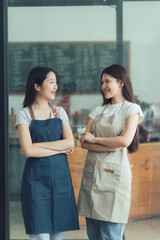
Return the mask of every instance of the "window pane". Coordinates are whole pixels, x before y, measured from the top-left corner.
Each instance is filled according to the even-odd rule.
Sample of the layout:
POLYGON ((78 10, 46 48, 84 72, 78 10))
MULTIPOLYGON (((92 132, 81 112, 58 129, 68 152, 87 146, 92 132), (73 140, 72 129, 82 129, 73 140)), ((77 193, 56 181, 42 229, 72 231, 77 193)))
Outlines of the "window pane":
MULTIPOLYGON (((79 140, 88 122, 88 114, 96 107, 102 105, 102 99, 100 91, 100 74, 104 67, 116 62, 116 15, 115 6, 103 6, 53 7, 48 5, 48 7, 9 7, 8 12, 9 44, 8 42, 9 54, 8 70, 9 74, 9 121, 10 125, 9 132, 9 163, 10 199, 10 239, 27 239, 25 232, 21 210, 20 197, 20 193, 21 179, 26 158, 19 154, 20 148, 17 131, 14 126, 17 112, 22 107, 25 85, 28 73, 36 65, 53 67, 56 70, 59 90, 53 105, 63 106, 68 113, 71 126, 74 134, 76 146, 73 154, 69 156, 69 162, 76 199, 77 200, 84 163, 87 151, 81 149, 79 140)), ((160 70, 159 65, 159 43, 160 1, 124 1, 123 6, 123 59, 124 65, 130 74, 137 103, 140 104, 145 116, 145 120, 140 126, 140 135, 139 133, 140 147, 138 153, 129 155, 130 163, 132 167, 132 197, 130 214, 128 223, 125 234, 127 240, 158 239, 160 232, 159 228, 160 218, 160 210, 159 206, 160 196, 159 189, 160 179, 159 174, 160 142, 160 101, 159 94, 160 90, 159 75, 160 70)), ((85 222, 84 218, 80 217, 81 231, 70 232, 64 233, 64 239, 87 239, 85 222)))
MULTIPOLYGON (((77 201, 83 167, 82 158, 84 159, 84 151, 78 148, 80 136, 86 125, 88 120, 88 114, 97 104, 101 104, 100 85, 100 75, 101 69, 105 67, 106 63, 110 64, 115 61, 116 51, 116 13, 113 7, 84 6, 78 7, 49 7, 9 7, 8 12, 9 44, 8 42, 9 56, 8 68, 9 76, 9 103, 10 133, 9 158, 10 166, 9 170, 10 186, 10 239, 27 239, 25 232, 21 210, 20 195, 21 180, 25 161, 25 157, 19 154, 20 148, 17 131, 15 128, 15 120, 18 109, 23 108, 24 93, 27 76, 30 70, 37 65, 42 66, 46 66, 56 69, 59 91, 53 104, 64 107, 69 115, 71 125, 77 144, 73 157, 69 157, 69 161, 73 183, 76 199, 77 201)), ((81 231, 65 232, 64 239, 86 239, 85 220, 80 217, 81 231)), ((128 67, 128 43, 125 43, 125 57, 126 64, 128 67)))
POLYGON ((140 143, 141 141, 139 152, 130 156, 130 161, 133 166, 132 169, 132 198, 130 216, 130 222, 127 227, 126 232, 126 238, 131 240, 134 239, 158 239, 160 232, 158 227, 160 220, 160 213, 159 202, 160 198, 159 187, 160 182, 159 171, 159 161, 160 153, 159 149, 160 133, 160 100, 159 95, 160 87, 159 76, 160 72, 159 63, 160 59, 159 38, 160 26, 159 28, 160 17, 159 13, 160 9, 160 1, 152 1, 148 2, 142 1, 133 1, 131 2, 124 2, 123 12, 124 32, 124 40, 130 42, 130 73, 133 86, 137 101, 142 107, 145 117, 144 121, 140 126, 140 143))

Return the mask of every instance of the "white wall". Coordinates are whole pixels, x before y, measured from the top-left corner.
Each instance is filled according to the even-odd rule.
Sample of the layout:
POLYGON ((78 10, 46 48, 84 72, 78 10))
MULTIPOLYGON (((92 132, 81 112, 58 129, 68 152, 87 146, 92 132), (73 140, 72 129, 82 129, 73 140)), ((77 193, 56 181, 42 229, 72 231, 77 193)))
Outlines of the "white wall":
MULTIPOLYGON (((26 42, 49 41, 54 42, 58 41, 62 42, 71 41, 115 41, 116 37, 116 20, 115 9, 112 7, 100 7, 94 6, 92 7, 25 7, 23 8, 19 7, 9 8, 8 16, 9 32, 8 31, 9 42, 26 42)), ((130 41, 130 73, 135 94, 142 101, 146 101, 150 103, 156 103, 160 102, 159 94, 160 90, 160 82, 159 78, 160 72, 160 13, 160 2, 144 2, 138 3, 124 2, 124 7, 123 11, 124 19, 124 40, 130 41)), ((101 103, 101 95, 73 95, 71 98, 71 104, 72 110, 79 110, 84 103, 83 109, 87 101, 87 106, 90 110, 101 103)), ((14 96, 10 96, 10 108, 15 106, 23 101, 23 96, 18 97, 14 96)))
POLYGON ((135 93, 141 101, 146 101, 150 103, 160 103, 159 91, 160 93, 160 2, 152 2, 130 3, 124 2, 124 39, 125 39, 130 41, 130 72, 134 88, 135 93))
POLYGON ((8 37, 10 42, 49 41, 89 41, 116 40, 116 32, 115 9, 110 7, 98 7, 92 6, 94 7, 26 7, 22 8, 10 7, 8 13, 9 17, 8 20, 9 30, 8 37))

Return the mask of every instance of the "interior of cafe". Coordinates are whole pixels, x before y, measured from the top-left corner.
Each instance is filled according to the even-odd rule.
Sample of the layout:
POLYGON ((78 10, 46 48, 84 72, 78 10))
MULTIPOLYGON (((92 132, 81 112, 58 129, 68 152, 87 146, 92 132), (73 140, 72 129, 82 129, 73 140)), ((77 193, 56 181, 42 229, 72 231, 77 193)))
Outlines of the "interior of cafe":
MULTIPOLYGON (((126 68, 131 78, 136 101, 141 107, 144 114, 144 120, 139 127, 139 151, 128 155, 132 173, 132 182, 131 205, 129 219, 125 232, 125 240, 158 240, 160 235, 160 161, 160 83, 159 79, 160 73, 160 1, 130 0, 102 0, 84 1, 80 0, 74 1, 39 0, 35 1, 25 0, 8 0, 8 15, 7 19, 8 39, 7 45, 8 51, 7 65, 8 97, 8 166, 9 212, 8 231, 10 240, 29 239, 25 232, 21 208, 20 191, 23 171, 26 158, 20 154, 20 145, 17 130, 15 126, 17 111, 22 108, 27 77, 31 69, 36 66, 46 66, 55 69, 57 76, 58 91, 55 100, 51 103, 55 106, 62 106, 68 115, 75 142, 74 152, 68 155, 68 159, 76 201, 78 198, 87 151, 81 148, 80 139, 87 125, 90 113, 97 106, 102 106, 102 97, 100 89, 100 74, 105 67, 115 63, 122 65, 126 68)), ((86 222, 84 217, 79 216, 80 230, 64 232, 63 239, 88 239, 86 231, 86 222)))

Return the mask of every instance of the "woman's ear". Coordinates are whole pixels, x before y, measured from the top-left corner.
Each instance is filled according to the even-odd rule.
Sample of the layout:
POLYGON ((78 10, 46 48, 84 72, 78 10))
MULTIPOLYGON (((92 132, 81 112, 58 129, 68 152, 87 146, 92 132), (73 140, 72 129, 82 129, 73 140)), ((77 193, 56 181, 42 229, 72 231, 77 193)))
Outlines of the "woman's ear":
POLYGON ((120 81, 120 87, 122 88, 124 85, 124 83, 121 79, 120 81))
POLYGON ((34 87, 37 92, 40 91, 40 86, 36 83, 35 82, 34 87))

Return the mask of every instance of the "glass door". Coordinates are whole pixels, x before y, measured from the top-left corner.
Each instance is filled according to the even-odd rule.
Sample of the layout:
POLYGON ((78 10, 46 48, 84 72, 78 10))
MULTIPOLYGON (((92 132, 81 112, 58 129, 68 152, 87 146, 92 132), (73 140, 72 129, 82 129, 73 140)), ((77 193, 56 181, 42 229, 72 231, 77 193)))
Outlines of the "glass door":
POLYGON ((160 100, 159 96, 160 84, 159 78, 160 70, 159 66, 160 56, 159 42, 160 40, 160 18, 159 14, 160 10, 160 1, 124 1, 123 8, 123 13, 124 41, 130 41, 130 73, 137 102, 141 105, 145 116, 144 121, 140 126, 140 145, 138 153, 130 155, 130 163, 133 165, 132 170, 132 197, 130 215, 130 221, 126 229, 126 239, 132 240, 135 239, 153 239, 155 240, 159 238, 160 231, 158 227, 160 223, 160 209, 159 205, 160 197, 159 187, 160 181, 160 172, 159 163, 160 153, 159 149, 160 145, 160 100))
MULTIPOLYGON (((16 114, 22 106, 27 75, 34 66, 47 66, 55 68, 58 78, 59 92, 53 104, 63 106, 68 113, 75 140, 75 152, 69 156, 69 162, 75 194, 77 200, 86 152, 80 148, 79 139, 88 121, 88 114, 97 106, 103 104, 99 91, 100 74, 103 68, 113 63, 121 63, 126 67, 130 74, 137 103, 141 105, 145 118, 144 122, 140 125, 140 145, 139 152, 129 156, 132 172, 132 194, 131 209, 128 223, 125 234, 127 240, 143 239, 147 240, 151 239, 158 240, 160 233, 159 227, 160 219, 160 210, 159 206, 160 196, 159 190, 160 178, 159 170, 160 124, 160 107, 159 92, 160 88, 159 77, 159 45, 160 1, 123 1, 123 9, 116 3, 121 1, 93 1, 93 5, 88 1, 77 1, 77 7, 74 0, 64 6, 61 0, 57 1, 34 1, 26 0, 22 1, 16 0, 8 0, 8 82, 9 94, 8 98, 9 106, 8 118, 1 116, 2 136, 2 156, 0 168, 2 181, 1 185, 4 181, 7 165, 3 160, 7 159, 7 149, 5 145, 7 136, 6 123, 9 119, 9 150, 8 154, 9 162, 8 183, 10 190, 9 194, 10 218, 10 239, 28 239, 24 227, 20 199, 20 189, 23 170, 26 159, 20 153, 20 146, 15 126, 16 114), (123 16, 123 26, 121 23, 123 16)), ((84 218, 80 217, 81 231, 64 233, 64 239, 87 239, 85 222, 84 218)), ((8 225, 5 215, 6 203, 5 182, 2 189, 0 212, 4 222, 8 225)), ((4 116, 8 101, 4 102, 7 86, 1 80, 0 84, 2 110, 4 116)), ((1 61, 0 69, 2 65, 1 78, 6 80, 5 71, 5 62, 1 61)), ((6 48, 1 40, 1 53, 6 48)), ((3 224, 2 229, 6 228, 3 224)))
MULTIPOLYGON (((75 194, 77 200, 84 163, 81 163, 81 158, 84 158, 84 152, 79 147, 79 141, 80 135, 87 123, 87 115, 97 104, 101 104, 100 85, 100 73, 105 66, 114 63, 116 59, 116 5, 109 6, 99 6, 95 4, 88 6, 51 6, 50 0, 47 5, 42 3, 38 6, 34 6, 28 2, 24 1, 23 6, 17 0, 9 1, 8 14, 8 68, 9 90, 9 173, 10 195, 10 239, 27 239, 28 237, 25 232, 21 210, 20 193, 21 182, 24 165, 26 160, 24 156, 20 155, 20 146, 17 131, 15 128, 16 114, 22 107, 27 76, 30 70, 36 66, 47 66, 55 69, 57 73, 58 79, 59 92, 53 104, 64 107, 69 116, 72 129, 74 134, 76 145, 74 154, 69 157, 69 162, 75 194)), ((85 227, 85 219, 80 217, 81 230, 64 233, 64 239, 87 239, 85 227)), ((128 49, 129 45, 126 41, 124 48, 124 64, 129 69, 128 49)))

